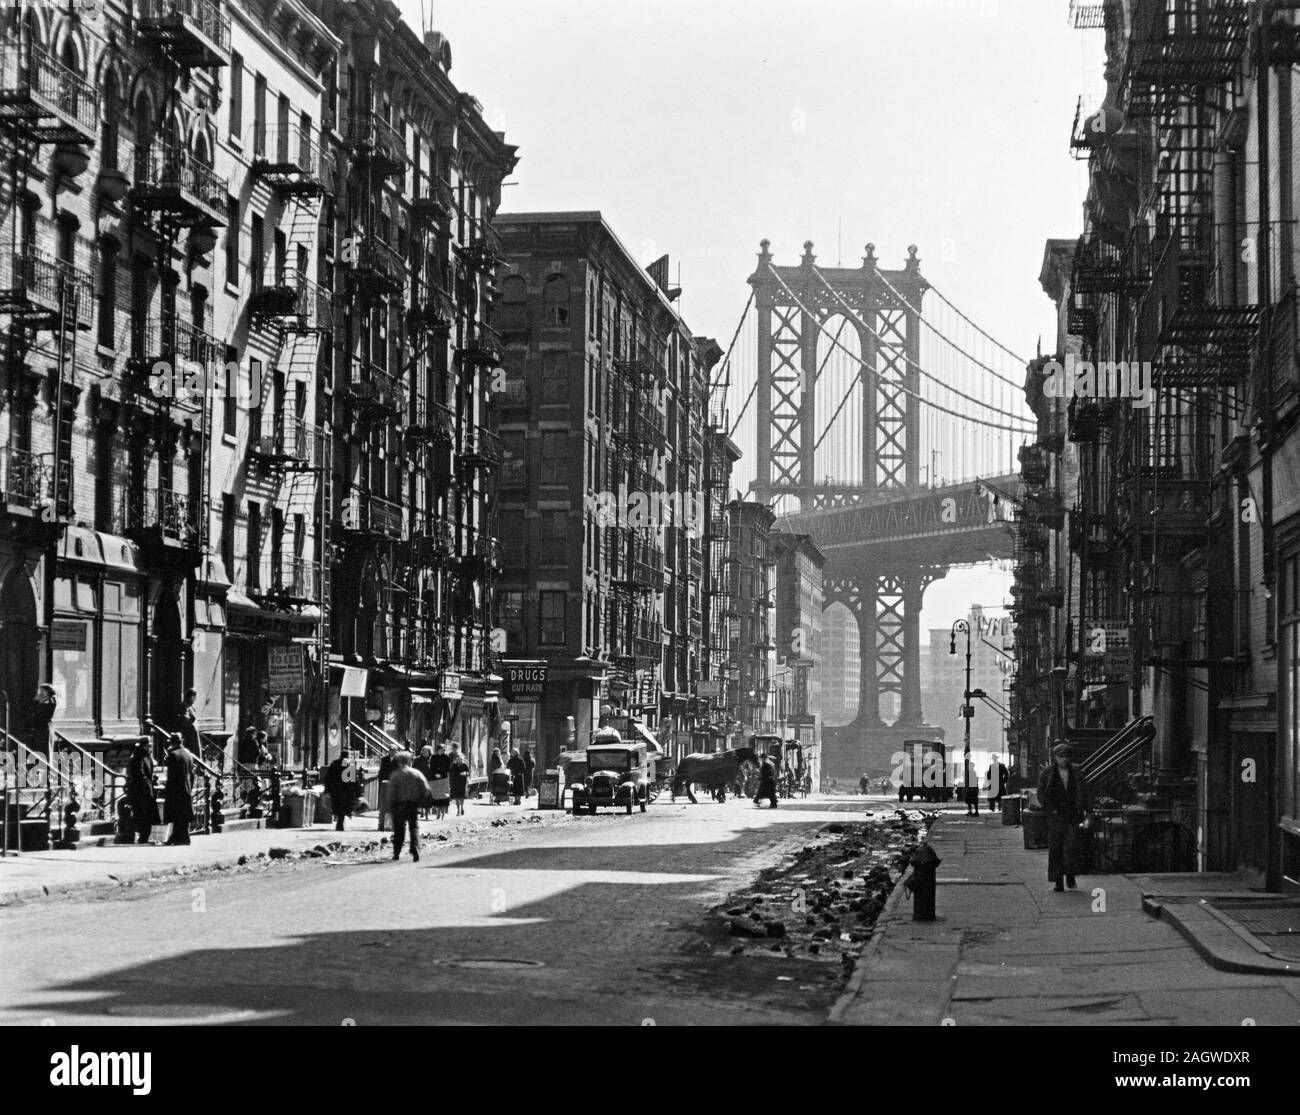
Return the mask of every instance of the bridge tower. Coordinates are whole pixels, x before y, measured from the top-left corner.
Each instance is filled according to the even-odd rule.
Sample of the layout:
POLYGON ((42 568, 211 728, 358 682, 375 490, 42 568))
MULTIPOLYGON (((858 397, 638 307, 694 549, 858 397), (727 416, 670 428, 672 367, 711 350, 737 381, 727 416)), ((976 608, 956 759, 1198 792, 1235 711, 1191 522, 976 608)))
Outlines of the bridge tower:
MULTIPOLYGON (((901 270, 880 270, 872 243, 858 268, 818 268, 810 240, 797 267, 777 267, 764 239, 750 283, 754 290, 757 326, 757 448, 755 498, 794 515, 833 507, 894 501, 920 492, 920 315, 927 284, 914 244, 901 270), (852 474, 829 477, 817 473, 817 442, 831 413, 818 414, 819 341, 836 334, 827 324, 837 320, 854 335, 861 365, 860 421, 852 423, 862 442, 850 455, 852 474)), ((823 768, 830 777, 857 777, 865 767, 875 776, 887 773, 903 738, 938 738, 943 732, 923 723, 920 686, 920 614, 924 588, 947 569, 846 564, 831 557, 825 571, 825 604, 843 603, 858 621, 861 656, 858 713, 853 725, 824 731, 823 768), (881 714, 881 699, 896 695, 897 718, 888 725, 881 714)))

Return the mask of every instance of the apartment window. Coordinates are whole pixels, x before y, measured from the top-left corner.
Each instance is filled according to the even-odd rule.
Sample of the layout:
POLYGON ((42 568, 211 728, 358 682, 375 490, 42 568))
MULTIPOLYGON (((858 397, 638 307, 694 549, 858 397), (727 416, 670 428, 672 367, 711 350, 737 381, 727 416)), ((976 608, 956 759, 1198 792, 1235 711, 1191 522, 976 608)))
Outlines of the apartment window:
POLYGON ((498 325, 502 331, 521 331, 527 328, 527 289, 525 279, 520 275, 506 277, 501 286, 501 297, 497 305, 498 325))
POLYGON ((1281 596, 1279 622, 1281 695, 1282 705, 1280 723, 1281 732, 1280 747, 1282 762, 1282 776, 1280 780, 1281 813, 1295 818, 1300 810, 1300 549, 1283 556, 1281 563, 1279 591, 1281 596))
POLYGON ((254 122, 254 151, 257 156, 265 155, 266 109, 267 87, 266 78, 258 74, 255 79, 254 122))
POLYGON ((110 348, 114 346, 117 302, 117 269, 118 247, 117 241, 109 238, 103 238, 100 242, 100 286, 98 307, 97 338, 99 344, 110 348))
POLYGON ((225 350, 225 365, 223 370, 222 387, 223 434, 233 439, 237 433, 237 399, 239 387, 238 350, 233 346, 226 345, 225 350))
POLYGON ((241 228, 240 205, 238 197, 228 194, 226 206, 227 214, 227 229, 225 237, 225 262, 226 282, 233 286, 238 286, 240 275, 240 242, 241 228))
POLYGON ((110 72, 106 78, 103 102, 104 117, 101 132, 101 164, 103 169, 118 169, 120 119, 122 108, 116 77, 110 72))
POLYGON ((539 595, 540 622, 539 627, 539 642, 545 646, 559 646, 567 643, 566 620, 566 594, 562 591, 541 591, 539 595))
POLYGON ((228 577, 234 571, 235 556, 235 532, 238 514, 236 496, 232 493, 222 493, 222 501, 220 543, 220 555, 228 577))
POLYGON ((568 519, 568 512, 563 510, 550 510, 540 512, 540 564, 546 566, 563 566, 567 563, 568 519))
POLYGON ((524 646, 523 609, 523 593, 519 591, 507 591, 499 593, 499 623, 506 633, 506 651, 522 651, 524 646))
POLYGON ((549 326, 567 326, 569 322, 570 306, 570 283, 564 275, 552 275, 546 281, 543 288, 544 323, 549 326))
POLYGON ((229 133, 231 137, 237 140, 241 138, 242 126, 242 89, 244 72, 242 56, 236 52, 232 52, 230 60, 229 83, 229 133))
POLYGON ((275 149, 275 157, 282 162, 287 161, 290 155, 289 149, 291 104, 288 96, 281 94, 278 99, 277 112, 277 127, 275 149))
POLYGON ((251 501, 248 506, 248 515, 246 539, 246 555, 247 569, 246 584, 249 589, 260 589, 261 535, 262 529, 260 504, 251 501))
POLYGON ((561 485, 567 483, 568 462, 566 457, 569 438, 566 431, 542 431, 541 471, 540 484, 561 485))
POLYGON ((526 440, 523 431, 509 431, 502 434, 503 460, 500 476, 500 483, 502 487, 512 488, 525 486, 527 478, 526 465, 526 440))
POLYGON ((271 586, 280 588, 284 584, 282 567, 285 519, 283 510, 278 506, 271 509, 271 586))
POLYGON ((263 217, 259 214, 254 214, 251 221, 251 250, 250 257, 251 279, 251 291, 255 294, 261 290, 263 284, 265 260, 265 234, 263 217))
POLYGON ((563 404, 567 402, 568 390, 568 380, 565 354, 548 353, 543 356, 541 374, 541 401, 542 405, 553 404, 563 404))

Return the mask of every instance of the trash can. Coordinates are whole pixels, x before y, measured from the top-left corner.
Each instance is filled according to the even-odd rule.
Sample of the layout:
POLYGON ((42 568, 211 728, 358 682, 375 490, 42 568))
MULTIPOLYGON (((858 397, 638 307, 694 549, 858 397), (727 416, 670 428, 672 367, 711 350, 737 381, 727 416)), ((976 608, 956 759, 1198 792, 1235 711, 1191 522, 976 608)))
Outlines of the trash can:
POLYGON ((307 827, 304 818, 312 815, 315 806, 316 794, 309 793, 285 794, 282 798, 282 811, 280 823, 281 828, 298 828, 307 827))
POLYGON ((1048 843, 1047 838, 1046 812, 1040 809, 1032 808, 1024 808, 1022 812, 1023 847, 1027 850, 1034 849, 1045 849, 1048 843))
POLYGON ((1004 795, 1001 800, 1002 824, 1006 826, 1015 826, 1021 823, 1022 799, 1021 795, 1004 795))
POLYGON ((542 774, 539 785, 538 809, 563 809, 563 773, 558 769, 549 769, 542 774))

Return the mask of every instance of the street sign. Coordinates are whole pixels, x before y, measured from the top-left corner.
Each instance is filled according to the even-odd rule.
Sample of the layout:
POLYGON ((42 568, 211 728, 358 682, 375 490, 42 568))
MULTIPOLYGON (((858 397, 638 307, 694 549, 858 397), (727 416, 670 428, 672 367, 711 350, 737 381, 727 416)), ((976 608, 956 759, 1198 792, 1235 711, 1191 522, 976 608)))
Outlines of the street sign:
POLYGON ((300 693, 304 692, 304 668, 303 647, 299 645, 268 645, 268 688, 271 693, 277 695, 300 693))
POLYGON ((545 695, 548 678, 548 664, 544 662, 540 663, 517 663, 503 662, 504 676, 503 696, 511 703, 539 703, 545 695))

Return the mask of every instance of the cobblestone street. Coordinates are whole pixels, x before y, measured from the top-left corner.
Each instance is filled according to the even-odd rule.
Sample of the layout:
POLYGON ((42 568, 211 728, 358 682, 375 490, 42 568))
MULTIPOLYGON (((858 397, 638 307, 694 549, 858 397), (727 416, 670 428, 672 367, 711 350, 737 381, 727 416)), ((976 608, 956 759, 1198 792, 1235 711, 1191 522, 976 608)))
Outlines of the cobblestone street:
POLYGON ((3 1023, 285 1023, 373 1025, 391 1023, 822 1023, 844 984, 839 962, 736 955, 708 911, 827 822, 861 813, 866 803, 807 801, 759 810, 746 801, 697 805, 657 803, 644 815, 603 815, 546 827, 501 830, 461 848, 427 842, 421 863, 333 863, 321 859, 272 866, 256 876, 210 876, 19 906, 1 915, 0 950, 7 975, 3 1023))

